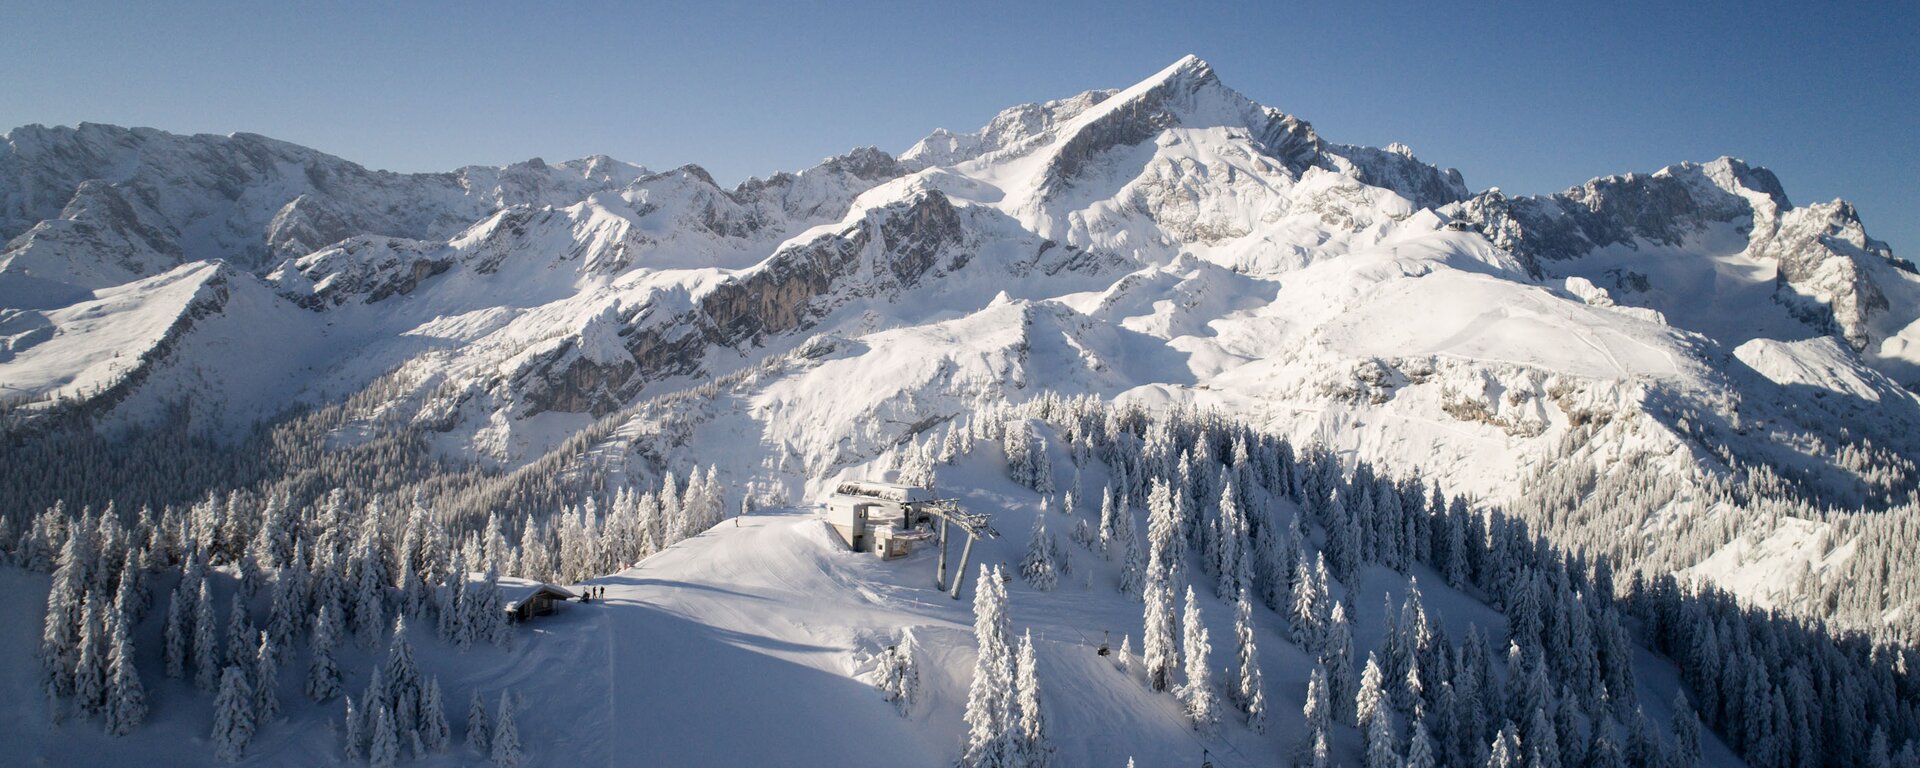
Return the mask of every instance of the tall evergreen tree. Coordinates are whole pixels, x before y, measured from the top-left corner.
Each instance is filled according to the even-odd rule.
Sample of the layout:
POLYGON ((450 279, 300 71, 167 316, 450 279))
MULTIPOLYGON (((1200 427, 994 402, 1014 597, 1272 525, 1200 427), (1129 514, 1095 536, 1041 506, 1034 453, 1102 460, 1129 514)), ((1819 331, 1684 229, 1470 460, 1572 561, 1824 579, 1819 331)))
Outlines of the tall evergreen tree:
POLYGON ((1509 721, 1492 742, 1488 759, 1486 763, 1487 768, 1521 768, 1525 763, 1524 748, 1517 731, 1512 722, 1509 721))
POLYGON ((166 677, 182 680, 187 674, 188 652, 191 641, 191 632, 188 621, 188 610, 185 606, 186 601, 181 590, 176 587, 170 597, 164 632, 164 656, 166 677))
POLYGON ((375 707, 371 713, 373 717, 368 755, 369 765, 373 768, 393 768, 398 762, 400 755, 400 743, 393 712, 388 707, 375 707))
POLYGON ((522 750, 514 717, 514 709, 511 691, 503 691, 502 693, 491 741, 490 763, 493 768, 519 768, 522 758, 522 750))
MULTIPOLYGON (((1384 672, 1375 653, 1369 652, 1355 700, 1355 710, 1357 721, 1364 734, 1371 734, 1374 720, 1386 717, 1389 707, 1384 672)), ((1389 727, 1385 732, 1391 737, 1392 731, 1389 727)))
POLYGON ((194 681, 197 688, 207 692, 215 692, 219 685, 220 666, 218 662, 219 654, 215 631, 215 618, 207 583, 203 580, 198 583, 198 591, 194 611, 191 654, 194 670, 194 681))
POLYGON ((1018 728, 1020 752, 1025 768, 1045 768, 1050 764, 1053 748, 1048 735, 1037 671, 1037 657, 1030 632, 1023 634, 1015 664, 1016 703, 1019 714, 1018 728))
POLYGON ((278 654, 269 635, 260 633, 255 655, 252 661, 253 677, 251 682, 254 696, 254 711, 256 721, 262 723, 270 722, 280 714, 278 684, 278 654))
POLYGON ((72 702, 88 717, 101 714, 106 703, 108 646, 98 591, 90 591, 84 601, 82 630, 79 635, 79 654, 72 672, 72 702))
POLYGON ((422 704, 420 732, 425 747, 432 752, 443 752, 450 743, 451 731, 447 716, 441 687, 436 677, 429 680, 426 689, 426 694, 422 704))
POLYGON ((253 694, 247 679, 247 673, 241 666, 227 666, 222 675, 215 703, 215 717, 212 734, 216 758, 223 762, 238 762, 245 754, 255 730, 255 720, 253 708, 253 694))
POLYGON ((1406 761, 1406 768, 1434 768, 1438 763, 1438 758, 1424 721, 1416 719, 1409 738, 1406 761))
POLYGON ((393 693, 396 726, 404 731, 414 730, 418 724, 420 703, 424 696, 422 682, 408 632, 406 619, 404 615, 396 617, 389 646, 385 677, 393 693))
POLYGON ((1402 760, 1396 748, 1390 714, 1383 709, 1364 721, 1365 753, 1365 768, 1402 768, 1402 760))
POLYGON ((1054 549, 1045 525, 1046 514, 1043 512, 1035 517, 1026 554, 1021 562, 1020 571, 1023 578, 1036 589, 1042 591, 1051 591, 1057 585, 1058 573, 1052 554, 1054 549))
POLYGON ((964 716, 967 727, 967 739, 960 763, 971 768, 1000 768, 1014 765, 1018 756, 1013 736, 1015 700, 1014 661, 1004 584, 995 569, 982 564, 975 587, 974 624, 978 652, 964 716))
POLYGON ((467 746, 484 758, 490 755, 492 731, 483 701, 478 690, 473 690, 470 695, 470 701, 465 728, 465 739, 467 746))
POLYGON ((1702 753, 1700 720, 1686 696, 1684 690, 1677 691, 1672 706, 1673 712, 1671 730, 1672 736, 1674 764, 1680 768, 1693 768, 1700 763, 1702 753))
POLYGON ((1303 707, 1306 729, 1301 742, 1296 747, 1295 762, 1299 764, 1315 764, 1316 749, 1320 752, 1323 759, 1333 719, 1327 680, 1328 674, 1324 666, 1317 662, 1310 676, 1303 707))
POLYGON ((1185 597, 1182 652, 1185 659, 1185 682, 1179 692, 1190 720, 1198 731, 1211 732, 1219 720, 1210 663, 1210 644, 1208 630, 1204 626, 1193 588, 1188 586, 1185 597))
POLYGON ((1321 663, 1328 671, 1328 689, 1335 719, 1344 722, 1356 723, 1354 708, 1353 648, 1351 630, 1347 620, 1345 603, 1334 603, 1327 640, 1321 655, 1321 663))
POLYGON ((1248 726, 1256 733, 1264 733, 1266 725, 1266 705, 1262 670, 1260 666, 1256 635, 1252 618, 1252 603, 1246 587, 1240 587, 1236 604, 1235 630, 1238 662, 1238 673, 1234 688, 1234 701, 1245 714, 1248 726))
POLYGON ((333 656, 338 640, 338 624, 333 606, 322 606, 314 622, 314 633, 310 642, 312 656, 305 684, 306 695, 314 701, 323 703, 340 694, 342 689, 341 676, 333 656))
POLYGON ((148 711, 145 693, 135 663, 131 641, 128 635, 127 622, 123 617, 116 617, 113 625, 107 697, 105 712, 106 731, 111 735, 120 736, 129 733, 143 721, 148 711))
POLYGON ((257 646, 257 632, 251 618, 246 601, 236 592, 231 599, 226 634, 227 664, 246 670, 252 667, 257 646))

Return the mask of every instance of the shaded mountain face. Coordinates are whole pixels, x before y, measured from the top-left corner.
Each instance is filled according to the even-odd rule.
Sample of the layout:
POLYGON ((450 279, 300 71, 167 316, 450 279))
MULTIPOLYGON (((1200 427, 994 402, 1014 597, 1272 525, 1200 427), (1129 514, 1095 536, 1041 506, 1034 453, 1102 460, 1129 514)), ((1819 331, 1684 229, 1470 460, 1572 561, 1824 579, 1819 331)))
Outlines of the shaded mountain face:
MULTIPOLYGON (((1206 63, 1190 56, 1133 86, 1010 108, 974 132, 936 131, 897 157, 868 148, 725 190, 696 165, 659 173, 604 158, 393 175, 261 136, 190 136, 103 126, 15 129, 0 150, 0 376, 22 415, 85 407, 103 429, 153 421, 173 403, 193 399, 202 426, 227 435, 294 407, 354 402, 358 430, 421 428, 444 458, 512 469, 532 465, 571 440, 595 447, 565 462, 644 474, 701 454, 735 481, 809 488, 886 456, 984 405, 1054 391, 1120 401, 1224 408, 1302 443, 1319 442, 1352 459, 1415 467, 1488 501, 1525 497, 1545 473, 1579 463, 1591 474, 1658 471, 1703 487, 1732 482, 1811 504, 1885 508, 1911 499, 1920 444, 1920 276, 1867 232, 1844 201, 1795 207, 1773 174, 1731 158, 1603 179, 1551 196, 1471 192, 1459 172, 1424 163, 1405 147, 1370 148, 1328 142, 1307 122, 1233 92, 1206 63)), ((1678 501, 1649 511, 1661 521, 1690 526, 1698 510, 1678 501)), ((1705 556, 1690 549, 1657 562, 1684 567, 1705 556)))

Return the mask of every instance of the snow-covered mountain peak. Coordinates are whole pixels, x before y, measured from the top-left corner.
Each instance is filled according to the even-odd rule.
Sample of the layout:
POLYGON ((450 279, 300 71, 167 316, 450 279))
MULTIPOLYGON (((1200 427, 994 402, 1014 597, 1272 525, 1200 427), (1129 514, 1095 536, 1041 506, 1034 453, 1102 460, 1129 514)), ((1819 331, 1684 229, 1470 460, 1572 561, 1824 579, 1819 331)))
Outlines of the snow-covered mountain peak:
MULTIPOLYGON (((745 451, 722 471, 793 489, 876 458, 983 403, 1018 402, 1048 390, 1135 403, 1216 406, 1303 441, 1323 443, 1364 461, 1422 464, 1454 487, 1495 499, 1517 495, 1563 441, 1599 441, 1611 455, 1640 450, 1666 472, 1762 470, 1797 477, 1812 497, 1862 503, 1905 493, 1905 476, 1832 460, 1831 446, 1861 433, 1894 453, 1920 445, 1897 424, 1920 424, 1920 408, 1894 384, 1920 382, 1920 279, 1869 236, 1844 201, 1793 207, 1773 173, 1730 157, 1599 179, 1548 197, 1470 194, 1460 173, 1422 162, 1408 146, 1366 147, 1324 140, 1309 123, 1234 92, 1206 62, 1189 56, 1130 86, 1008 108, 971 133, 936 131, 897 158, 869 146, 724 190, 696 164, 659 172, 602 157, 397 175, 259 137, 184 136, 107 126, 15 130, 0 157, 0 218, 20 223, 0 262, 0 373, 28 384, 26 398, 75 394, 74 381, 156 388, 148 407, 204 379, 230 378, 218 397, 236 424, 365 392, 385 424, 424 426, 441 456, 512 468, 537 461, 596 422, 709 381, 757 370, 750 393, 780 404, 729 418, 725 440, 757 434, 781 456, 745 451), (226 259, 234 301, 194 304, 207 319, 172 336, 100 334, 99 311, 121 319, 182 317, 192 298, 152 281, 212 258, 226 259), (243 328, 310 340, 303 358, 267 378, 218 353, 233 337, 200 334, 243 328), (781 364, 817 336, 835 339, 834 363, 781 364), (130 379, 111 364, 115 352, 173 361, 130 379), (1850 354, 1846 378, 1814 376, 1850 354), (1832 412, 1846 433, 1797 414, 1832 412)), ((625 470, 642 476, 683 451, 676 441, 645 447, 625 470)))

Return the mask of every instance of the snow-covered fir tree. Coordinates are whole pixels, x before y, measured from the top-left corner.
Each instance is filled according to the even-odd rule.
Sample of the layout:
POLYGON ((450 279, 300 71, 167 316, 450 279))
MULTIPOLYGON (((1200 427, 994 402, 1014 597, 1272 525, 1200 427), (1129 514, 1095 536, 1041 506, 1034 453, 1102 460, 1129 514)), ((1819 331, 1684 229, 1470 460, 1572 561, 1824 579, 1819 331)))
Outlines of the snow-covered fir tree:
POLYGON ((1054 558, 1053 553, 1056 548, 1045 526, 1045 513, 1035 516, 1027 550, 1020 564, 1020 572, 1023 578, 1036 589, 1042 591, 1051 591, 1056 587, 1059 575, 1054 558))
POLYGON ((213 692, 218 688, 221 668, 218 662, 219 654, 215 631, 215 619, 211 596, 206 581, 198 582, 198 589, 193 612, 191 654, 195 687, 206 692, 213 692))
POLYGON ((1266 726, 1266 705, 1263 676, 1259 661, 1259 653, 1252 615, 1252 606, 1247 587, 1241 587, 1236 602, 1235 627, 1238 673, 1232 690, 1234 703, 1244 713, 1248 726, 1256 733, 1264 733, 1266 726))
POLYGON ((492 730, 484 703, 478 690, 473 690, 470 696, 469 708, 465 723, 465 744, 483 758, 490 755, 492 730))
POLYGON ((188 620, 187 599, 179 588, 172 592, 165 621, 163 653, 166 677, 174 679, 185 679, 188 667, 188 651, 191 641, 191 632, 188 620))
POLYGON ((1200 611, 1193 589, 1190 585, 1186 590, 1183 618, 1183 638, 1181 653, 1185 660, 1185 680, 1179 692, 1189 718, 1195 728, 1203 732, 1211 732, 1219 720, 1210 659, 1211 648, 1208 631, 1202 621, 1200 611))
POLYGON ((136 666, 134 653, 127 626, 128 622, 122 617, 117 617, 113 624, 105 712, 105 728, 110 735, 119 736, 127 734, 143 722, 148 712, 146 695, 136 666))
POLYGON ((1345 603, 1335 602, 1328 627, 1328 635, 1320 655, 1320 663, 1328 672, 1328 688, 1334 719, 1343 722, 1358 724, 1352 704, 1355 700, 1353 669, 1353 650, 1351 629, 1347 619, 1345 603))
POLYGON ((1004 583, 995 569, 982 564, 975 586, 974 615, 975 638, 978 648, 973 678, 969 688, 964 717, 968 729, 960 763, 969 768, 1001 768, 1019 765, 1014 656, 1004 583))
POLYGON ((253 708, 256 722, 268 723, 280 715, 280 703, 278 687, 278 655, 269 636, 263 632, 259 636, 252 664, 253 675, 250 682, 253 688, 254 698, 253 708))
POLYGON ((419 733, 426 750, 437 753, 447 750, 451 740, 451 729, 447 717, 443 693, 437 677, 429 679, 421 706, 419 733))
POLYGON ((372 720, 371 735, 368 750, 368 764, 374 768, 393 768, 399 761, 401 749, 393 713, 389 707, 377 706, 371 709, 372 720))
POLYGON ((1053 747, 1049 738, 1037 669, 1037 657, 1030 631, 1022 636, 1015 663, 1015 702, 1019 717, 1017 724, 1020 764, 1027 768, 1046 768, 1051 762, 1053 747))
POLYGON ((253 695, 245 669, 236 665, 227 667, 222 674, 218 692, 214 704, 214 721, 212 735, 215 758, 223 762, 237 762, 244 757, 255 731, 255 719, 253 695))
POLYGON ((902 632, 900 640, 884 649, 878 656, 875 684, 880 690, 884 699, 894 704, 899 713, 904 717, 909 714, 918 697, 919 685, 919 673, 915 656, 913 635, 910 629, 902 632))
POLYGON ((1369 652, 1360 681, 1360 685, 1355 701, 1356 722, 1364 729, 1368 729, 1373 719, 1383 713, 1388 706, 1385 685, 1384 673, 1374 653, 1369 652))
POLYGON ((342 692, 342 678, 334 657, 334 651, 338 644, 338 629, 339 623, 335 617, 337 612, 332 606, 323 606, 313 622, 314 631, 310 642, 311 658, 304 690, 312 701, 325 703, 342 692))
POLYGON ((1305 721, 1305 731, 1301 740, 1295 747, 1294 759, 1297 764, 1307 765, 1324 762, 1333 718, 1327 680, 1327 671, 1323 665, 1316 664, 1310 675, 1302 710, 1305 721))
POLYGON ((1365 748, 1364 765, 1368 768, 1402 768, 1403 763, 1396 746, 1390 714, 1380 710, 1364 721, 1363 729, 1365 748))
POLYGON ((501 697, 490 743, 490 765, 494 768, 519 768, 522 762, 523 754, 515 720, 513 696, 511 691, 503 691, 501 697))

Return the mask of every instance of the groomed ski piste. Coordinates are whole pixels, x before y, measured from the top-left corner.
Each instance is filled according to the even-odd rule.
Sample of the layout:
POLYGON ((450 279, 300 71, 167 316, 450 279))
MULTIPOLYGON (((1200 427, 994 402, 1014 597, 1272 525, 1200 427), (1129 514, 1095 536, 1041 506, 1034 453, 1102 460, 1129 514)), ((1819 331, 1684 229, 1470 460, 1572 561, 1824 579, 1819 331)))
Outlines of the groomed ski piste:
MULTIPOLYGON (((462 744, 468 698, 477 691, 492 718, 502 690, 511 690, 526 766, 952 766, 964 747, 963 713, 976 659, 972 605, 982 565, 1016 572, 1037 514, 1071 554, 1070 568, 1053 591, 1039 591, 1015 574, 1007 585, 1013 634, 1032 633, 1055 766, 1199 766, 1204 756, 1218 767, 1289 765, 1306 724, 1300 714, 1314 657, 1289 642, 1285 617, 1259 606, 1253 610, 1270 714, 1266 733, 1254 733, 1226 703, 1211 735, 1195 730, 1173 693, 1151 691, 1139 669, 1142 604, 1118 591, 1119 567, 1069 538, 1077 517, 1009 479, 999 450, 982 450, 940 469, 938 494, 957 496, 968 510, 987 513, 1000 536, 975 545, 959 601, 933 586, 937 547, 923 545, 906 558, 889 561, 847 549, 814 504, 763 510, 723 522, 619 572, 587 582, 605 589, 604 601, 562 604, 556 614, 519 624, 512 649, 457 652, 426 627, 410 632, 422 674, 441 680, 454 744, 446 751, 404 764, 424 766, 482 765, 487 759, 462 744), (911 632, 921 692, 904 716, 874 688, 875 654, 911 632), (1123 635, 1136 652, 1131 673, 1117 665, 1123 635), (1096 653, 1104 639, 1116 654, 1096 653)), ((0 665, 0 717, 11 744, 0 765, 209 765, 212 698, 162 674, 154 654, 141 654, 152 716, 129 736, 109 738, 91 718, 49 723, 34 664, 0 665)), ((314 704, 301 693, 308 652, 302 644, 280 673, 281 717, 260 725, 241 765, 358 765, 342 752, 343 701, 314 704)), ((48 584, 46 575, 0 567, 0 654, 34 659, 48 584)), ((1440 575, 1418 564, 1412 568, 1430 615, 1455 639, 1474 625, 1504 648, 1505 618, 1474 595, 1448 588, 1440 575)), ((1354 635, 1356 666, 1384 643, 1383 603, 1401 604, 1410 579, 1390 569, 1368 564, 1361 572, 1354 635)), ((1637 697, 1651 722, 1665 725, 1678 682, 1671 662, 1637 647, 1637 697)), ((1233 679, 1233 604, 1196 582, 1218 684, 1233 679)), ((387 652, 345 641, 337 654, 345 691, 356 696, 387 652)), ((1336 766, 1362 763, 1361 733, 1336 724, 1332 748, 1336 766)), ((1712 733, 1705 733, 1703 765, 1742 764, 1712 733)), ((162 621, 150 619, 139 628, 138 646, 159 648, 162 621)), ((1079 480, 1096 498, 1106 472, 1090 460, 1079 480)), ((234 586, 230 571, 214 579, 216 604, 225 605, 234 586)), ((1298 512, 1290 501, 1270 499, 1280 518, 1298 512)), ((152 584, 157 596, 172 588, 171 576, 152 584)))

